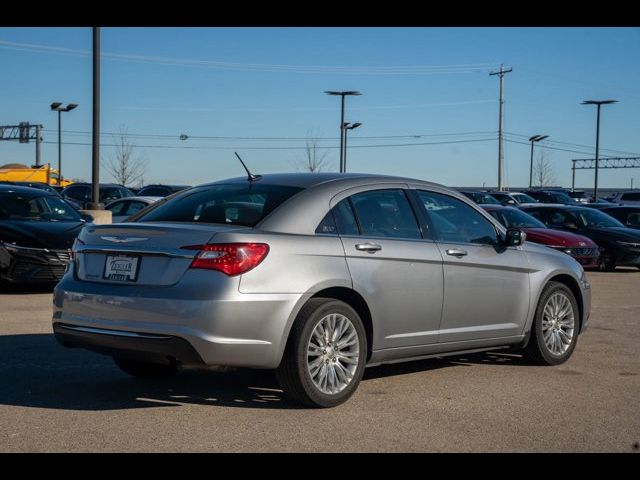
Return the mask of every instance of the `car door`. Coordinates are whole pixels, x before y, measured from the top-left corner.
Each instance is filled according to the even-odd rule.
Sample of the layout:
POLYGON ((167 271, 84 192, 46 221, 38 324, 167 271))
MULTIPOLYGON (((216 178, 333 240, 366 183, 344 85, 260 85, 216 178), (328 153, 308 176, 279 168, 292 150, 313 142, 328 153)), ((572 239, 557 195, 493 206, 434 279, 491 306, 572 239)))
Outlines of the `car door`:
POLYGON ((443 343, 516 336, 521 334, 528 314, 530 301, 529 268, 528 260, 522 247, 503 247, 498 245, 498 233, 494 224, 481 213, 467 203, 446 193, 417 189, 415 193, 424 212, 433 226, 437 245, 440 249, 443 258, 444 290, 443 308, 439 342, 443 343))
POLYGON ((332 200, 333 210, 353 283, 353 288, 363 296, 369 307, 374 325, 373 349, 382 349, 432 344, 437 342, 442 310, 443 286, 442 257, 427 228, 419 224, 404 187, 396 185, 391 186, 361 187, 341 194, 332 200))

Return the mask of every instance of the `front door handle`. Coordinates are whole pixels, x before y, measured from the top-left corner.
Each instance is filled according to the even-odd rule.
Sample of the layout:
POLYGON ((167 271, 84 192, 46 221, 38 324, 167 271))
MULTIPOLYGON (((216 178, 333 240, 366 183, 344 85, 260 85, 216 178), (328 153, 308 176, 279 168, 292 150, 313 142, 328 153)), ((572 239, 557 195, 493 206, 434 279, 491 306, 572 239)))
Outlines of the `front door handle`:
POLYGON ((373 243, 367 243, 369 242, 362 244, 356 244, 355 246, 356 250, 361 251, 365 251, 371 253, 376 253, 374 252, 379 251, 382 249, 381 245, 373 243))
POLYGON ((467 251, 459 249, 447 249, 446 251, 447 255, 453 256, 460 257, 466 256, 468 253, 467 251))

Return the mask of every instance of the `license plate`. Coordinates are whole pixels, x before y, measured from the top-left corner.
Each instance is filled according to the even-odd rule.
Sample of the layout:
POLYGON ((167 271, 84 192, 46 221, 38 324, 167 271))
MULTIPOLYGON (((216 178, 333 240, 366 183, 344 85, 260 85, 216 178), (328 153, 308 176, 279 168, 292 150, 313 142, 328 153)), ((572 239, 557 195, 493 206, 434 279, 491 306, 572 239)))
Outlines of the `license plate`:
POLYGON ((139 262, 140 258, 136 257, 119 255, 107 255, 105 265, 104 278, 109 280, 135 282, 137 277, 139 262))

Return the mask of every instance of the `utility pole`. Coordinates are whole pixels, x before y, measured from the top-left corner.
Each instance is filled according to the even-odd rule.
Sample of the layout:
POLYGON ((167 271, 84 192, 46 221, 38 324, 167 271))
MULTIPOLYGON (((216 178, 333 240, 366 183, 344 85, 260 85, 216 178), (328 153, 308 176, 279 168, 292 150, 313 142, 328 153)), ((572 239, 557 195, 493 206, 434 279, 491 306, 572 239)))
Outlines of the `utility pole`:
POLYGON ((594 199, 597 199, 598 189, 598 181, 599 159, 599 147, 600 125, 600 114, 601 106, 610 104, 617 103, 617 100, 604 100, 600 101, 592 100, 587 100, 582 102, 583 105, 597 105, 596 128, 596 135, 595 158, 595 168, 594 189, 594 193, 593 195, 594 199))
MULTIPOLYGON (((533 167, 534 147, 534 143, 545 139, 548 138, 548 135, 535 135, 531 137, 530 136, 529 140, 531 143, 530 169, 529 188, 530 189, 532 189, 532 177, 533 167)), ((572 190, 573 192, 573 187, 572 190)))
POLYGON ((103 206, 99 200, 99 162, 100 118, 100 27, 93 27, 93 106, 92 119, 93 123, 92 128, 92 190, 91 203, 89 208, 93 210, 103 210, 103 206))
POLYGON ((499 76, 500 84, 499 113, 498 156, 498 190, 503 191, 502 178, 503 150, 503 110, 504 100, 503 93, 504 75, 512 71, 512 68, 505 70, 503 65, 501 64, 499 71, 490 73, 490 76, 497 75, 499 76))
POLYGON ((42 126, 38 124, 35 128, 36 128, 36 150, 35 155, 36 153, 35 162, 36 166, 39 167, 40 165, 41 158, 40 154, 41 136, 41 128, 42 126))

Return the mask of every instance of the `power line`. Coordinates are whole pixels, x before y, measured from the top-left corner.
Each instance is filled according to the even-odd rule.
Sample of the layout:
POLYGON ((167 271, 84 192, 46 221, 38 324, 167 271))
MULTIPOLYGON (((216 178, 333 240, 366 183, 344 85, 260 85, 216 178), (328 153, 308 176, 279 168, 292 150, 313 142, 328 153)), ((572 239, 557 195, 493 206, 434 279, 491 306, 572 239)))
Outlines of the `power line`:
MULTIPOLYGON (((396 135, 368 136, 358 136, 352 140, 375 139, 388 139, 434 137, 476 136, 481 135, 495 135, 495 131, 475 131, 473 132, 457 132, 433 134, 426 134, 422 133, 418 134, 396 135)), ((189 139, 218 140, 236 140, 263 141, 280 140, 278 141, 298 140, 303 141, 308 139, 308 137, 259 137, 237 136, 217 136, 189 135, 189 139)), ((137 138, 144 138, 175 139, 179 139, 180 134, 157 134, 135 133, 127 133, 127 136, 137 138)), ((64 134, 89 136, 93 133, 89 131, 69 130, 63 130, 64 134)), ((316 137, 317 140, 335 141, 340 137, 316 137)), ((104 132, 100 135, 107 136, 120 136, 122 133, 110 132, 104 132)), ((44 132, 56 132, 58 130, 44 129, 44 132)))
MULTIPOLYGON (((254 147, 232 146, 187 146, 165 145, 136 145, 136 147, 141 148, 181 149, 208 150, 300 150, 304 150, 306 146, 294 147, 287 146, 279 147, 254 147)), ((465 143, 482 142, 495 140, 495 136, 491 138, 433 142, 404 143, 400 144, 381 144, 359 145, 351 145, 350 148, 376 148, 395 147, 418 146, 465 143)), ((81 146, 91 146, 91 143, 71 142, 62 142, 66 145, 81 146)), ((100 143, 100 146, 110 146, 115 148, 118 144, 100 143)), ((332 149, 337 149, 337 146, 329 146, 321 148, 332 149)), ((45 141, 41 143, 52 144, 57 144, 57 142, 45 141)))
MULTIPOLYGON (((145 63, 175 66, 190 66, 229 70, 265 72, 328 74, 388 75, 427 75, 483 72, 495 67, 493 63, 469 64, 434 65, 394 66, 332 66, 269 64, 229 62, 177 58, 103 52, 102 56, 108 59, 138 63, 145 63)), ((0 40, 0 48, 42 53, 88 57, 91 52, 87 50, 0 40)))
MULTIPOLYGON (((546 140, 545 144, 546 143, 556 144, 561 145, 588 148, 593 149, 595 146, 566 142, 555 140, 546 140)), ((633 155, 639 155, 638 153, 618 150, 612 149, 601 148, 600 151, 606 151, 616 153, 628 154, 633 155)), ((529 135, 507 132, 503 132, 507 135, 524 138, 528 138, 529 135)))

